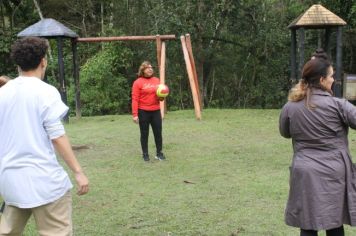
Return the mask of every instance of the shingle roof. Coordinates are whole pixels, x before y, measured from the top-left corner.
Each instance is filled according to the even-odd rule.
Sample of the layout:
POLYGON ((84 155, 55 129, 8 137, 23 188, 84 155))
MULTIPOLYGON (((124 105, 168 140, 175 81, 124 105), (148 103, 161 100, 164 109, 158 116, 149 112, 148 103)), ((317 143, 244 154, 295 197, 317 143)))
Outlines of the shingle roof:
POLYGON ((326 8, 319 4, 316 4, 311 6, 308 10, 295 19, 288 27, 289 28, 301 28, 299 27, 313 28, 329 26, 340 26, 348 24, 342 19, 326 8))
POLYGON ((33 36, 44 37, 50 37, 63 36, 73 38, 77 38, 78 36, 77 34, 70 29, 65 26, 61 23, 53 19, 49 18, 41 20, 40 21, 28 27, 16 35, 19 37, 33 36))

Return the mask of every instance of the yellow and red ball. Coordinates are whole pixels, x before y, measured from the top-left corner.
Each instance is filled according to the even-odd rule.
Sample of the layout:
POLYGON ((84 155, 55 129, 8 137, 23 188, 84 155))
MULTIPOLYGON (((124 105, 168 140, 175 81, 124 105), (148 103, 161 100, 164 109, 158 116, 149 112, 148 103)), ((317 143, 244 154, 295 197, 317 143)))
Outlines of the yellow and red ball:
POLYGON ((167 85, 163 84, 159 84, 156 91, 156 95, 160 98, 164 98, 168 96, 169 94, 169 89, 167 85))

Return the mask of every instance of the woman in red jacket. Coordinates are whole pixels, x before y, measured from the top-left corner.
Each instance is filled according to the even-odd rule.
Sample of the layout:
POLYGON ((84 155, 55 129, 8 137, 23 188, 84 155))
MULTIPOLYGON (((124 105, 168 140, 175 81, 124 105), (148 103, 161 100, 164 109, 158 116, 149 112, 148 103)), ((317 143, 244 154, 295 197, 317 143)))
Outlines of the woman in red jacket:
POLYGON ((160 110, 160 98, 157 97, 156 92, 157 88, 160 83, 159 79, 153 76, 154 72, 151 63, 147 61, 144 61, 139 68, 138 74, 138 78, 134 82, 132 88, 132 109, 133 121, 137 124, 139 124, 141 137, 140 136, 141 145, 143 156, 144 161, 149 161, 148 147, 149 125, 151 125, 153 131, 156 148, 156 159, 161 160, 165 160, 165 156, 162 152, 162 120, 160 110))

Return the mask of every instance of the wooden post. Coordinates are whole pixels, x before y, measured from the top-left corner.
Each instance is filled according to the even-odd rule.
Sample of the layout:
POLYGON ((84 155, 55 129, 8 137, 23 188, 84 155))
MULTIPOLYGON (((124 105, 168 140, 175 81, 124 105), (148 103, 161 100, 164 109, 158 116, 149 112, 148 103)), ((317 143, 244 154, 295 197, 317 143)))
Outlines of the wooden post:
POLYGON ((71 41, 72 45, 73 63, 73 74, 75 89, 75 100, 76 112, 76 116, 77 118, 81 118, 81 109, 80 92, 79 73, 78 59, 77 52, 77 43, 75 39, 72 39, 71 41))
POLYGON ((317 39, 317 48, 322 48, 322 31, 318 29, 316 30, 317 32, 317 36, 318 34, 317 39))
POLYGON ((159 35, 156 35, 156 41, 157 57, 157 63, 158 69, 159 71, 161 60, 161 55, 162 43, 161 39, 159 35))
POLYGON ((304 58, 305 42, 305 30, 304 28, 300 28, 300 39, 299 54, 300 58, 299 56, 298 77, 298 79, 301 78, 302 70, 304 63, 304 58))
POLYGON ((336 54, 336 69, 335 74, 334 93, 335 97, 342 97, 341 85, 341 80, 342 62, 342 28, 340 25, 337 29, 336 54))
POLYGON ((331 53, 330 40, 331 32, 330 28, 326 28, 325 31, 325 46, 324 46, 325 48, 324 49, 325 51, 328 55, 331 60, 332 58, 331 53))
MULTIPOLYGON (((66 87, 64 70, 63 51, 63 44, 62 37, 57 37, 58 58, 59 74, 60 87, 59 89, 61 96, 63 102, 67 105, 67 100, 66 87)), ((69 121, 69 114, 67 113, 63 119, 67 124, 69 121)))
POLYGON ((199 120, 201 120, 201 111, 198 96, 197 89, 195 85, 193 72, 192 69, 191 63, 189 58, 188 49, 187 51, 186 41, 184 36, 181 36, 180 39, 181 39, 182 47, 183 52, 186 65, 186 67, 189 79, 191 89, 192 93, 194 106, 196 118, 199 120))
MULTIPOLYGON (((161 51, 160 60, 161 58, 160 65, 160 84, 165 84, 165 68, 166 52, 166 48, 164 40, 162 43, 161 41, 161 51)), ((163 120, 166 112, 166 101, 164 100, 162 101, 160 101, 160 106, 161 116, 163 120)))
POLYGON ((185 36, 186 44, 189 56, 190 62, 191 62, 192 70, 194 77, 194 81, 196 86, 200 107, 202 110, 203 105, 201 95, 200 90, 197 73, 196 70, 195 62, 193 54, 192 47, 191 43, 190 34, 186 34, 185 36))
POLYGON ((304 58, 305 40, 305 30, 304 28, 300 28, 299 33, 299 43, 298 47, 299 59, 298 63, 297 78, 300 79, 302 74, 302 70, 304 63, 304 58))
POLYGON ((296 67, 296 29, 292 29, 291 32, 291 76, 290 80, 291 79, 293 83, 297 81, 296 72, 297 68, 296 67))

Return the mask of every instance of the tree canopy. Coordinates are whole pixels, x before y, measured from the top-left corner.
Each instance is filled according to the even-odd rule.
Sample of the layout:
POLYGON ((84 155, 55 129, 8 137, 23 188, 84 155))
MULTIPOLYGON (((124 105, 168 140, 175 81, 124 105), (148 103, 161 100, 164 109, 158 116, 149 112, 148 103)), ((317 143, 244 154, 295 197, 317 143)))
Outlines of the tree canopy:
MULTIPOLYGON (((191 35, 193 50, 204 107, 225 108, 278 108, 285 103, 288 91, 292 85, 290 79, 290 32, 287 26, 315 2, 310 0, 268 0, 264 1, 246 0, 242 1, 230 0, 142 0, 138 1, 120 0, 9 0, 0 2, 0 74, 16 76, 16 69, 9 57, 10 46, 14 41, 18 32, 40 20, 41 13, 45 18, 52 18, 62 23, 74 31, 81 37, 175 34, 177 41, 167 41, 166 82, 170 88, 171 93, 167 99, 170 110, 192 108, 193 103, 182 52, 179 36, 187 33, 191 35)), ((128 42, 94 43, 80 43, 78 49, 81 72, 80 77, 83 111, 83 115, 97 115, 125 113, 130 111, 130 90, 140 63, 145 60, 149 60, 156 66, 156 42, 130 41, 128 42)), ((354 40, 356 30, 356 0, 346 1, 336 0, 322 0, 321 4, 345 20, 348 24, 343 30, 343 71, 347 73, 356 73, 355 58, 356 40, 354 40)), ((69 87, 69 105, 74 108, 72 59, 70 51, 70 42, 65 45, 65 71, 67 83, 69 87)), ((306 31, 306 58, 317 48, 320 30, 306 31)), ((48 73, 49 82, 58 87, 56 53, 56 41, 51 42, 53 56, 48 73)), ((335 51, 335 33, 332 32, 331 52, 335 51)))

